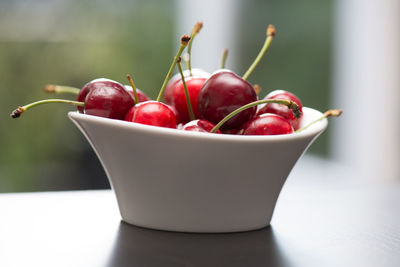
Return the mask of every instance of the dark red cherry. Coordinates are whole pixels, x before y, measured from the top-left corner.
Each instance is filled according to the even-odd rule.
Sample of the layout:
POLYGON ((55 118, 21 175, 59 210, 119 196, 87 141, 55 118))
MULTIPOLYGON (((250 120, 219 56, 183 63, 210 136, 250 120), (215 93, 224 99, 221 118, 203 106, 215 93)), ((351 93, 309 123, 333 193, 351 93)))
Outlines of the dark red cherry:
MULTIPOLYGON (((123 119, 128 111, 134 104, 134 98, 126 89, 122 84, 114 81, 102 78, 94 80, 88 83, 78 92, 77 101, 61 99, 49 99, 37 101, 18 108, 12 112, 11 117, 18 118, 22 113, 31 108, 40 105, 48 103, 63 103, 75 105, 80 113, 114 119, 123 119)), ((77 90, 71 90, 70 86, 66 92, 75 93, 77 90)), ((48 85, 51 87, 58 87, 55 85, 48 85)))
MULTIPOLYGON (((213 74, 205 83, 199 94, 198 101, 198 109, 200 118, 216 124, 233 111, 242 106, 257 100, 257 96, 252 85, 234 73, 226 70, 222 70, 213 74)), ((227 121, 222 128, 224 130, 241 128, 242 125, 254 117, 256 111, 256 107, 252 107, 238 114, 227 121)))
MULTIPOLYGON (((103 78, 99 78, 91 81, 84 85, 80 90, 77 97, 77 101, 82 102, 84 102, 87 95, 92 89, 102 86, 103 84, 109 82, 114 82, 111 80, 103 78)), ((77 107, 77 108, 80 113, 84 113, 84 108, 82 107, 77 107)))
POLYGON ((127 91, 123 85, 117 82, 110 80, 103 79, 99 79, 91 82, 84 86, 78 96, 78 101, 84 101, 84 106, 83 111, 85 114, 109 118, 116 119, 124 119, 125 115, 128 111, 134 104, 134 100, 131 94, 127 91))
MULTIPOLYGON (((183 83, 181 79, 179 79, 173 84, 168 87, 168 85, 164 95, 165 103, 172 106, 176 109, 178 114, 177 119, 180 122, 185 123, 189 121, 190 117, 186 100, 185 92, 183 83)), ((201 89, 208 77, 196 76, 186 76, 185 79, 193 112, 196 118, 199 116, 198 111, 197 99, 201 89)))
MULTIPOLYGON (((138 100, 139 104, 141 102, 149 101, 150 99, 144 92, 139 89, 136 88, 136 91, 138 96, 138 100)), ((124 85, 125 87, 132 95, 134 98, 134 95, 132 87, 129 85, 124 85)))
POLYGON ((138 123, 155 126, 171 128, 176 128, 176 116, 174 111, 167 105, 163 103, 156 101, 148 101, 142 102, 137 104, 130 109, 125 116, 125 120, 138 123))
MULTIPOLYGON (((212 123, 205 120, 194 120, 185 124, 182 128, 182 130, 200 132, 209 132, 213 129, 215 125, 212 123)), ((215 132, 220 134, 222 133, 219 129, 215 132)))
POLYGON ((273 135, 288 134, 293 133, 293 128, 287 120, 281 116, 275 114, 267 113, 255 117, 255 118, 245 124, 243 128, 243 135, 273 135))
POLYGON ((92 115, 116 119, 123 119, 126 113, 134 104, 134 100, 132 96, 125 88, 122 84, 112 80, 101 78, 92 81, 83 86, 77 97, 77 101, 85 103, 84 107, 77 106, 79 112, 92 115))
POLYGON ((293 113, 291 109, 286 106, 280 104, 272 103, 268 103, 257 112, 257 116, 266 113, 272 113, 277 114, 285 118, 292 126, 296 131, 299 127, 301 118, 302 118, 302 104, 298 97, 294 95, 294 94, 284 90, 275 90, 268 94, 264 99, 283 99, 290 100, 296 103, 299 107, 301 113, 300 118, 296 118, 293 113))

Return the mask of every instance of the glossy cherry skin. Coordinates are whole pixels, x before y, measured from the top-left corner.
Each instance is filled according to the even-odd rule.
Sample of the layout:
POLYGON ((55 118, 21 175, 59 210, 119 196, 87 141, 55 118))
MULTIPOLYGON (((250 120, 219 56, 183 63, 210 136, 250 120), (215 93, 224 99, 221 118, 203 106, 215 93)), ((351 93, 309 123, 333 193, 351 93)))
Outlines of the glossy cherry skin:
MULTIPOLYGON (((180 73, 176 73, 176 74, 172 76, 172 78, 168 81, 164 94, 165 94, 169 91, 171 86, 174 86, 175 83, 179 81, 181 81, 181 77, 180 73)), ((192 68, 192 73, 193 77, 196 77, 209 78, 211 74, 201 69, 195 68, 193 70, 192 68)), ((183 74, 185 78, 185 79, 190 76, 190 74, 189 70, 185 70, 184 72, 183 70, 183 74)))
POLYGON ((86 114, 108 118, 117 119, 123 119, 128 111, 134 104, 134 100, 132 96, 125 88, 122 84, 108 79, 98 79, 88 83, 83 87, 78 95, 77 101, 84 102, 84 107, 78 110, 86 114))
MULTIPOLYGON (((100 78, 91 81, 84 85, 79 92, 78 96, 77 97, 77 101, 82 102, 84 102, 87 95, 92 89, 103 86, 105 84, 113 82, 112 80, 104 78, 100 78)), ((79 112, 82 113, 84 113, 84 107, 77 107, 79 112)))
MULTIPOLYGON (((182 130, 200 132, 206 132, 210 133, 212 129, 213 129, 215 125, 212 123, 205 120, 194 120, 185 124, 182 128, 182 130)), ((223 133, 219 130, 217 130, 216 133, 220 134, 223 133)))
MULTIPOLYGON (((182 80, 180 80, 175 83, 175 85, 170 87, 170 90, 166 91, 164 95, 165 101, 168 104, 174 107, 177 111, 177 118, 179 122, 185 123, 189 121, 190 119, 187 102, 186 101, 186 97, 182 80)), ((196 118, 199 116, 198 111, 198 106, 197 102, 198 96, 202 87, 207 79, 202 77, 192 77, 188 76, 190 77, 185 78, 186 85, 188 90, 189 97, 193 112, 196 118)))
MULTIPOLYGON (((233 72, 222 70, 211 75, 211 76, 205 83, 199 94, 198 101, 198 109, 200 118, 216 124, 233 111, 242 106, 257 100, 257 96, 252 85, 233 72)), ((254 117, 257 107, 252 107, 238 114, 226 122, 221 129, 225 130, 234 129, 239 129, 245 123, 254 117)))
MULTIPOLYGON (((150 99, 144 92, 139 89, 136 88, 136 91, 138 96, 138 100, 139 104, 141 102, 149 101, 150 99)), ((134 98, 134 93, 132 87, 128 85, 124 85, 125 87, 132 95, 134 98)))
MULTIPOLYGON (((190 119, 186 97, 184 88, 182 80, 180 74, 177 74, 180 76, 174 75, 167 84, 166 89, 164 93, 164 99, 165 103, 175 108, 177 112, 177 118, 178 122, 185 123, 189 121, 190 119)), ((193 76, 190 76, 189 71, 184 71, 184 75, 186 84, 188 90, 190 101, 194 114, 196 118, 199 116, 198 111, 198 106, 197 101, 199 93, 202 87, 210 74, 206 72, 199 69, 193 69, 192 72, 193 76)))
POLYGON ((142 102, 137 104, 128 111, 125 117, 126 121, 134 122, 149 125, 163 127, 172 128, 176 128, 176 116, 174 111, 167 105, 163 103, 155 101, 148 101, 142 102))
POLYGON ((248 122, 244 125, 242 135, 275 135, 288 134, 293 133, 293 128, 287 120, 281 116, 274 114, 270 113, 267 113, 257 116, 248 122))
POLYGON ((257 112, 257 116, 266 113, 272 113, 277 114, 285 118, 292 126, 296 131, 299 127, 302 116, 302 104, 298 97, 294 95, 294 94, 284 90, 275 90, 268 94, 264 99, 283 99, 290 100, 296 103, 299 107, 301 113, 300 118, 296 118, 293 114, 292 110, 287 107, 287 106, 279 104, 273 103, 268 103, 257 112))

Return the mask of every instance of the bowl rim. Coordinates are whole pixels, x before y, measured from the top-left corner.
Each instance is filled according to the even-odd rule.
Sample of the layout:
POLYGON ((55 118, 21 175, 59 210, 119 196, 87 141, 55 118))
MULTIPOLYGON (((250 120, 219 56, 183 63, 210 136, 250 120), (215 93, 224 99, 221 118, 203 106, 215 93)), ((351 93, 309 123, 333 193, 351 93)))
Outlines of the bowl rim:
MULTIPOLYGON (((322 132, 328 127, 328 121, 326 118, 312 125, 308 128, 298 133, 279 135, 244 135, 222 134, 215 134, 200 132, 186 131, 177 129, 151 126, 122 120, 112 119, 91 115, 83 114, 76 111, 72 111, 68 113, 68 117, 72 120, 78 122, 80 121, 98 124, 102 124, 104 126, 118 127, 135 132, 138 131, 148 134, 173 136, 181 138, 196 138, 200 140, 206 140, 233 141, 236 142, 267 142, 286 141, 313 137, 322 132)), ((303 107, 303 114, 313 114, 317 119, 323 115, 320 111, 307 107, 303 107)))

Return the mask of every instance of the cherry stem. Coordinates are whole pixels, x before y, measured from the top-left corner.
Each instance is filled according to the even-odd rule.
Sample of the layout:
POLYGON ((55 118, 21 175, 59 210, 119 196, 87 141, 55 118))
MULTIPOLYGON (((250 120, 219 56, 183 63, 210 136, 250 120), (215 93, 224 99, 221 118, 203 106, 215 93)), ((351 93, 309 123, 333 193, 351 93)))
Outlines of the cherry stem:
POLYGON ((189 70, 189 57, 188 53, 186 53, 183 55, 183 59, 185 66, 186 69, 189 70))
POLYGON ((195 118, 191 103, 190 99, 189 94, 185 80, 185 79, 180 62, 181 62, 181 58, 179 58, 177 62, 177 66, 179 70, 181 77, 184 88, 184 89, 186 100, 187 105, 189 114, 190 120, 195 120, 195 118))
POLYGON ((167 83, 169 80, 172 74, 172 72, 176 64, 178 59, 181 55, 183 51, 187 45, 190 40, 190 38, 188 35, 184 35, 181 37, 180 46, 180 47, 175 57, 174 58, 169 70, 166 76, 157 98, 157 101, 160 102, 164 93, 167 83))
POLYGON ((10 115, 12 118, 16 118, 20 117, 22 113, 33 107, 43 104, 52 103, 62 103, 71 104, 77 106, 84 107, 84 102, 75 101, 60 99, 45 99, 47 100, 42 100, 25 105, 26 106, 19 107, 13 111, 10 115))
POLYGON ((199 21, 200 22, 196 22, 191 33, 190 40, 188 46, 187 55, 188 53, 187 65, 189 72, 190 76, 193 76, 192 72, 191 63, 191 50, 193 41, 195 37, 200 31, 203 26, 203 23, 199 21))
POLYGON ((253 87, 257 95, 259 95, 262 89, 258 84, 254 84, 254 86, 253 87))
POLYGON ((80 89, 74 87, 57 85, 49 84, 44 87, 44 91, 48 93, 68 93, 78 95, 80 91, 80 89))
POLYGON ((225 117, 217 124, 216 123, 215 127, 209 132, 214 133, 227 121, 239 113, 249 108, 251 108, 261 104, 271 103, 275 103, 284 105, 291 109, 293 113, 296 118, 299 118, 301 114, 301 110, 300 112, 299 107, 295 102, 289 100, 283 99, 264 99, 262 100, 255 101, 240 107, 229 114, 225 117))
POLYGON ((136 89, 136 87, 131 76, 128 73, 126 76, 130 85, 131 85, 134 95, 134 104, 136 105, 138 102, 138 95, 136 89))
POLYGON ((266 39, 264 44, 258 55, 252 64, 243 76, 242 78, 245 80, 249 79, 248 78, 257 66, 261 60, 268 50, 269 47, 276 33, 275 28, 273 25, 268 25, 268 27, 266 33, 266 39))
POLYGON ((308 128, 312 125, 326 118, 331 117, 337 117, 341 115, 343 111, 338 109, 336 110, 329 110, 324 113, 321 117, 311 122, 305 126, 295 131, 295 133, 299 133, 299 132, 303 131, 308 128))
POLYGON ((223 51, 223 52, 221 60, 221 66, 220 64, 221 69, 224 69, 225 67, 226 61, 228 54, 228 50, 226 47, 223 51))

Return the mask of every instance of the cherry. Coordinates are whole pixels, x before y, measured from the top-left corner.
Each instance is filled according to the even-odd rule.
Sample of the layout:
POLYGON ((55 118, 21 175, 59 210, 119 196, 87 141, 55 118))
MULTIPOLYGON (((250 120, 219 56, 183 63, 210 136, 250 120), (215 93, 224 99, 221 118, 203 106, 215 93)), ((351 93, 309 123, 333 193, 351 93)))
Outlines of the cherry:
POLYGON ((176 116, 173 110, 167 105, 163 103, 155 101, 151 101, 142 102, 137 104, 132 108, 128 112, 125 117, 125 120, 138 123, 155 126, 171 128, 176 128, 176 116))
MULTIPOLYGON (((257 115, 260 115, 264 113, 272 113, 277 114, 283 117, 290 122, 290 123, 294 129, 296 131, 299 127, 302 115, 298 118, 294 116, 292 111, 286 106, 280 104, 274 103, 268 103, 257 112, 257 115)), ((285 99, 293 101, 299 106, 299 109, 302 113, 302 104, 298 97, 291 93, 287 91, 281 90, 275 90, 267 95, 264 99, 285 99)))
POLYGON ((133 97, 122 84, 108 79, 97 79, 85 85, 81 90, 78 96, 78 101, 83 101, 85 104, 83 110, 84 114, 116 119, 123 119, 130 108, 134 105, 134 101, 133 97))
MULTIPOLYGON (((193 70, 192 68, 192 75, 190 75, 190 73, 188 69, 184 71, 183 72, 185 78, 192 76, 193 77, 197 77, 206 78, 206 79, 210 77, 210 73, 209 73, 204 70, 198 68, 194 68, 193 70)), ((172 88, 169 87, 174 87, 176 83, 180 82, 181 81, 181 77, 180 73, 176 73, 176 74, 172 76, 172 78, 168 81, 164 94, 165 96, 165 98, 168 93, 168 91, 172 89, 172 88)))
MULTIPOLYGON (((77 102, 85 102, 85 105, 77 106, 78 111, 82 113, 104 117, 118 119, 122 119, 124 116, 127 110, 133 105, 131 99, 126 93, 121 84, 110 79, 100 78, 87 83, 80 89, 68 86, 52 85, 46 85, 44 89, 47 93, 64 93, 77 94, 77 102), (93 90, 99 90, 100 87, 103 92, 97 92, 95 98, 98 100, 88 100, 89 106, 87 106, 86 99, 89 93, 93 90), (101 97, 97 96, 101 94, 101 97)), ((149 100, 145 93, 139 92, 139 100, 144 101, 149 100)))
POLYGON ((270 135, 289 134, 294 132, 293 128, 287 120, 281 116, 274 114, 270 113, 267 113, 257 116, 248 122, 244 125, 242 135, 270 135))
MULTIPOLYGON (((232 72, 224 70, 222 70, 215 73, 206 81, 201 90, 198 97, 198 109, 200 118, 216 124, 233 111, 242 106, 257 100, 257 96, 251 84, 232 72)), ((253 107, 238 114, 225 123, 223 127, 224 130, 231 129, 238 129, 255 115, 256 107, 253 107)))
POLYGON ((126 76, 130 84, 130 87, 129 85, 125 85, 125 88, 131 93, 134 98, 135 104, 146 101, 150 100, 150 99, 145 93, 138 89, 136 87, 131 76, 128 73, 126 76))
MULTIPOLYGON (((257 95, 252 85, 246 81, 259 63, 267 51, 275 35, 275 28, 273 25, 269 25, 266 32, 266 39, 264 44, 258 55, 252 64, 243 76, 242 78, 232 72, 224 70, 220 70, 214 73, 206 82, 200 92, 198 100, 198 105, 200 118, 204 119, 216 124, 219 122, 230 113, 244 105, 248 104, 257 100, 257 95)), ((237 114, 226 122, 222 127, 223 130, 239 129, 243 124, 253 118, 256 111, 256 107, 251 107, 237 114)), ((224 53, 222 63, 224 67, 227 53, 224 53)))
MULTIPOLYGON (((217 131, 222 126, 232 118, 238 114, 242 113, 242 112, 247 110, 258 106, 259 105, 269 103, 278 103, 286 106, 291 109, 295 117, 299 117, 301 114, 298 105, 294 102, 290 100, 280 99, 265 99, 261 100, 255 101, 240 107, 233 111, 229 114, 226 116, 219 122, 215 126, 211 131, 211 133, 213 133, 217 131)), ((234 129, 232 130, 224 131, 231 134, 241 133, 241 129, 234 129)))
MULTIPOLYGON (((177 111, 177 118, 178 122, 186 123, 190 120, 190 116, 186 99, 184 85, 180 73, 178 73, 179 79, 177 75, 173 77, 167 85, 164 96, 165 102, 166 103, 174 107, 177 111)), ((197 99, 201 89, 210 74, 206 72, 199 69, 192 69, 193 76, 190 76, 189 71, 183 72, 190 100, 191 105, 193 109, 194 116, 197 118, 199 116, 198 109, 197 99)))
MULTIPOLYGON (((151 100, 150 99, 144 92, 139 89, 136 89, 138 98, 138 103, 143 102, 151 100)), ((134 98, 134 93, 131 86, 127 85, 124 85, 125 87, 132 95, 134 98)))
MULTIPOLYGON (((214 124, 205 120, 193 120, 183 125, 182 130, 200 132, 206 132, 210 133, 211 131, 215 126, 214 124)), ((216 133, 220 134, 223 133, 219 130, 217 130, 216 133)))
MULTIPOLYGON (((92 89, 96 88, 96 86, 101 84, 101 82, 106 82, 110 80, 104 78, 100 78, 91 81, 84 85, 79 92, 77 97, 77 101, 84 102, 85 99, 87 95, 92 89)), ((78 106, 78 110, 80 113, 84 113, 84 108, 78 106)))
POLYGON ((80 113, 114 119, 123 119, 125 115, 134 104, 134 100, 132 96, 125 88, 122 84, 108 79, 96 79, 86 84, 80 91, 78 95, 78 101, 74 101, 59 99, 50 99, 38 101, 18 108, 11 113, 11 117, 16 118, 20 116, 24 112, 29 109, 38 105, 49 103, 66 103, 76 105, 80 113))
MULTIPOLYGON (((197 22, 194 26, 191 34, 186 55, 187 70, 184 72, 180 69, 180 73, 177 74, 170 79, 167 84, 164 95, 164 99, 166 103, 172 106, 176 109, 179 122, 185 123, 198 117, 197 102, 198 95, 204 83, 211 74, 199 69, 192 69, 191 64, 191 49, 194 38, 200 31, 203 25, 203 22, 197 22)), ((177 68, 180 68, 179 63, 177 68)))
MULTIPOLYGON (((167 82, 170 78, 172 74, 173 69, 180 59, 180 56, 187 45, 190 39, 190 37, 186 35, 182 35, 180 43, 180 47, 175 57, 165 78, 156 101, 148 101, 142 102, 137 104, 133 107, 126 113, 125 120, 128 121, 150 125, 164 127, 172 128, 176 128, 177 121, 176 120, 176 110, 161 102, 160 102, 166 87, 167 82)), ((128 80, 129 80, 135 92, 135 87, 132 80, 128 75, 128 80)))
POLYGON ((289 121, 283 117, 279 115, 271 113, 265 113, 257 116, 250 121, 246 123, 242 131, 242 135, 271 135, 286 134, 297 133, 302 131, 306 129, 312 125, 326 118, 331 117, 337 117, 342 114, 342 110, 329 110, 324 113, 321 117, 313 121, 301 128, 295 131, 289 121))
POLYGON ((101 78, 93 80, 82 87, 77 97, 77 101, 85 102, 85 108, 78 106, 78 110, 82 113, 104 117, 115 118, 122 119, 126 113, 134 104, 134 99, 128 92, 123 85, 110 79, 101 78), (90 100, 88 97, 92 91, 96 91, 90 95, 90 100))

